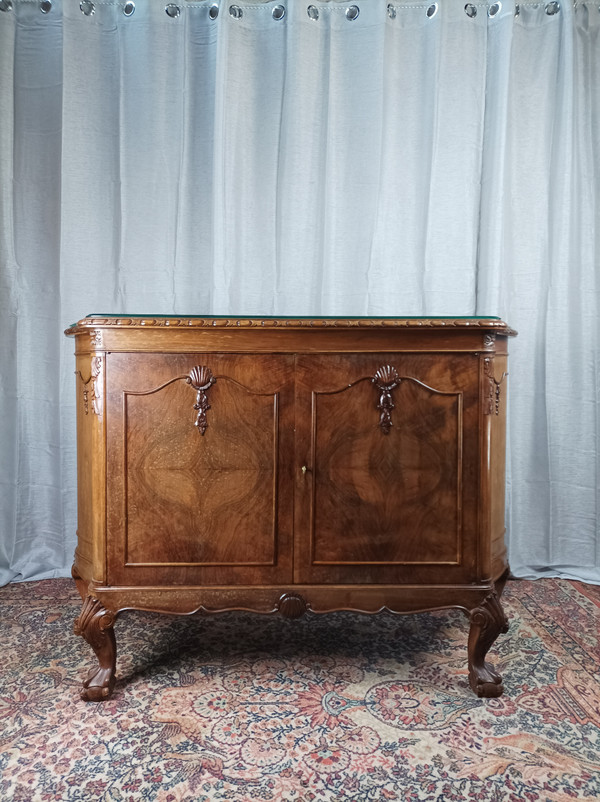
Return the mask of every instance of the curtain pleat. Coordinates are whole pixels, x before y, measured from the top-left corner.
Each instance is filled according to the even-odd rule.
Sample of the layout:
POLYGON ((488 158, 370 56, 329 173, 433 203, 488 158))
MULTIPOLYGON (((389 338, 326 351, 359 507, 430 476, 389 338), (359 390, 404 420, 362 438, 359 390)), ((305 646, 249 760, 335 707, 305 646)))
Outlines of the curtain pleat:
MULTIPOLYGON (((549 15, 540 6, 524 6, 513 27, 511 70, 509 78, 504 177, 498 215, 503 231, 503 252, 496 284, 500 305, 523 335, 512 346, 509 462, 510 470, 509 544, 513 571, 524 576, 560 575, 600 581, 597 487, 598 408, 598 295, 596 290, 598 258, 594 240, 598 227, 597 196, 598 138, 593 136, 590 122, 600 103, 599 85, 593 82, 590 66, 598 61, 600 50, 590 47, 593 37, 580 35, 583 29, 600 29, 599 10, 591 6, 562 4, 559 14, 549 15)), ((483 236, 494 226, 482 226, 483 236)))
POLYGON ((384 0, 231 2, 213 0, 137 1, 133 14, 125 15, 125 2, 54 0, 45 14, 37 0, 0 1, 0 581, 65 574, 73 550, 76 519, 74 402, 72 343, 62 336, 64 326, 90 312, 175 314, 306 315, 500 315, 521 332, 511 344, 507 519, 511 565, 518 575, 562 574, 600 582, 598 292, 600 137, 600 14, 597 3, 390 2, 384 0))

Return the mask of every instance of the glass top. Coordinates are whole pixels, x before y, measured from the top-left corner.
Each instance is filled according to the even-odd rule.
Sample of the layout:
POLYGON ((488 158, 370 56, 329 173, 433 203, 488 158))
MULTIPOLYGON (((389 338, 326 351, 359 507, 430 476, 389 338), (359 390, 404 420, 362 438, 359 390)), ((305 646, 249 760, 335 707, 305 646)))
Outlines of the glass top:
POLYGON ((339 316, 315 315, 311 316, 235 315, 183 315, 175 313, 168 315, 113 313, 92 313, 70 326, 65 333, 72 334, 98 328, 116 329, 132 327, 181 329, 190 327, 199 329, 218 328, 263 329, 278 328, 293 330, 306 329, 327 329, 374 328, 405 329, 419 328, 436 330, 473 328, 510 336, 516 334, 499 316, 339 316))
POLYGON ((422 316, 407 316, 397 315, 391 316, 371 315, 367 316, 355 315, 332 316, 326 315, 261 315, 257 314, 245 315, 232 314, 228 315, 209 314, 201 315, 190 315, 178 313, 166 314, 133 314, 123 313, 119 314, 107 313, 93 313, 86 316, 86 319, 99 318, 142 318, 165 319, 177 318, 194 319, 233 319, 237 318, 244 319, 287 320, 345 320, 349 319, 358 320, 362 319, 367 320, 374 318, 380 320, 445 320, 449 319, 458 320, 500 320, 499 316, 476 316, 472 315, 460 316, 452 315, 434 316, 430 315, 422 316))

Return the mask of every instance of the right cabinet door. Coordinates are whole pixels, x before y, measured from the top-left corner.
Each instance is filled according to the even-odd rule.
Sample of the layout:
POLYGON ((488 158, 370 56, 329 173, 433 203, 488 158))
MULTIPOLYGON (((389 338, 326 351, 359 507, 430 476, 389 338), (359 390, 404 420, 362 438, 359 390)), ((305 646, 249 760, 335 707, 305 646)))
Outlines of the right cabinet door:
POLYGON ((355 583, 449 584, 477 579, 480 424, 479 401, 479 360, 472 354, 360 353, 297 356, 296 369, 296 455, 298 467, 295 501, 295 581, 299 583, 355 583))

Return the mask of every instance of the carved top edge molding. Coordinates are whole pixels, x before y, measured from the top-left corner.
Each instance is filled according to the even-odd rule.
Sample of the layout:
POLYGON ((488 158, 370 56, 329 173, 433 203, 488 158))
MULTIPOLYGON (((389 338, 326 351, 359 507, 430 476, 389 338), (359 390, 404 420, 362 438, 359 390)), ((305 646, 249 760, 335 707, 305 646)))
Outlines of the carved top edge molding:
POLYGON ((321 329, 344 328, 429 329, 482 329, 513 337, 518 333, 500 319, 459 318, 276 318, 240 317, 220 318, 212 317, 200 318, 144 316, 124 316, 111 318, 96 317, 83 319, 65 330, 65 334, 71 335, 97 328, 171 328, 175 329, 190 328, 240 328, 321 329))

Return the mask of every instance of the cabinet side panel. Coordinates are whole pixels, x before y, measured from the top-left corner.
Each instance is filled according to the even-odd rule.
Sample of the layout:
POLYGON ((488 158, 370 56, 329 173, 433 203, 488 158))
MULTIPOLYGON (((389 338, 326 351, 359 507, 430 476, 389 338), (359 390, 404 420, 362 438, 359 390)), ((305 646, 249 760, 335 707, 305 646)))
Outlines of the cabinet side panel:
POLYGON ((77 516, 78 521, 77 544, 74 565, 76 572, 86 581, 104 582, 106 578, 105 565, 105 489, 104 360, 101 354, 85 354, 77 357, 76 365, 77 421, 77 516))
POLYGON ((490 468, 490 490, 491 494, 490 503, 490 518, 491 556, 492 578, 496 579, 504 572, 508 564, 505 542, 505 485, 506 463, 506 433, 507 387, 507 358, 498 356, 494 360, 495 376, 497 380, 504 376, 499 386, 498 396, 494 401, 494 409, 491 418, 490 447, 491 451, 490 468))

